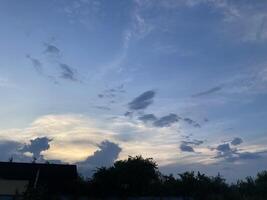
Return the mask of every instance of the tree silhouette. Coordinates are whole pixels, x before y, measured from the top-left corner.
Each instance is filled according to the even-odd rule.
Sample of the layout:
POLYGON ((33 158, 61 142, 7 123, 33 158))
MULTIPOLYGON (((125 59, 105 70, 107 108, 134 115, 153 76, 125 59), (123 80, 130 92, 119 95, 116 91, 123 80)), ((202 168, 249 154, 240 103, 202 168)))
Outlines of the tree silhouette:
MULTIPOLYGON (((196 173, 192 171, 177 174, 177 176, 171 175, 164 175, 159 172, 157 164, 150 158, 145 159, 141 156, 132 157, 130 155, 127 159, 116 161, 112 167, 101 167, 96 169, 92 177, 86 180, 79 176, 70 188, 75 198, 81 196, 88 196, 89 199, 96 198, 118 198, 118 199, 130 197, 160 197, 163 199, 166 197, 183 197, 184 200, 267 200, 267 171, 259 172, 255 178, 248 177, 244 180, 240 180, 235 184, 228 185, 224 178, 219 174, 216 176, 208 176, 199 172, 196 173)), ((28 190, 24 199, 51 199, 53 198, 46 193, 45 188, 39 188, 36 190, 28 190)))

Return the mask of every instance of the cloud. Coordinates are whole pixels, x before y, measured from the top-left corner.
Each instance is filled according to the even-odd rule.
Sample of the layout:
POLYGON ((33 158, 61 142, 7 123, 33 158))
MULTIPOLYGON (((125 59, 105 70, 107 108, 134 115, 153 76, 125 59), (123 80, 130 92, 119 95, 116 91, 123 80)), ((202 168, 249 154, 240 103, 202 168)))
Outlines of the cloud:
POLYGON ((157 120, 153 123, 155 125, 153 126, 160 127, 168 127, 175 123, 179 121, 180 117, 175 114, 171 113, 169 115, 165 116, 162 117, 157 120))
POLYGON ((194 146, 198 146, 204 143, 204 141, 202 140, 193 139, 195 140, 182 141, 181 145, 180 146, 180 150, 184 152, 195 152, 194 148, 192 147, 194 146))
POLYGON ((195 126, 193 127, 200 128, 201 126, 201 125, 195 121, 189 118, 183 118, 183 122, 184 121, 190 125, 195 126))
POLYGON ((193 145, 198 146, 204 143, 204 141, 202 140, 195 140, 197 139, 190 141, 183 141, 182 140, 183 144, 189 145, 193 145))
POLYGON ((145 109, 150 105, 153 103, 153 99, 155 96, 155 91, 151 90, 150 90, 148 91, 147 91, 143 93, 137 97, 132 101, 129 103, 128 104, 129 109, 132 110, 140 110, 145 109))
POLYGON ((192 97, 199 97, 209 95, 217 92, 221 90, 222 90, 223 87, 221 86, 216 86, 218 87, 214 87, 210 89, 196 94, 192 95, 192 97))
POLYGON ((68 20, 70 24, 74 24, 75 23, 83 25, 86 28, 90 30, 94 29, 98 24, 97 23, 103 16, 104 15, 102 7, 101 1, 93 0, 72 0, 74 1, 58 2, 59 4, 58 6, 62 8, 61 13, 64 13, 67 17, 68 20))
POLYGON ((99 150, 95 151, 92 156, 90 156, 85 160, 77 163, 78 167, 83 174, 87 176, 92 174, 93 170, 95 170, 97 166, 98 167, 106 167, 111 166, 118 157, 120 153, 122 150, 119 146, 118 144, 106 140, 106 141, 101 142, 98 146, 99 150))
POLYGON ((180 145, 180 150, 184 152, 195 152, 193 148, 193 147, 190 146, 183 143, 180 145))
POLYGON ((43 74, 43 66, 40 60, 36 59, 37 58, 33 58, 29 55, 26 55, 26 59, 27 57, 31 62, 33 66, 37 73, 38 72, 39 74, 43 74))
POLYGON ((45 47, 45 51, 44 52, 48 54, 59 56, 60 52, 60 49, 54 45, 53 44, 45 43, 44 42, 45 47))
POLYGON ((149 122, 153 122, 157 120, 157 117, 153 114, 147 114, 140 116, 138 119, 141 121, 145 123, 149 122))
MULTIPOLYGON (((234 162, 242 160, 257 159, 261 158, 262 156, 262 154, 266 153, 265 151, 257 152, 249 152, 245 151, 245 152, 239 150, 239 149, 231 147, 229 142, 224 144, 221 144, 216 147, 217 153, 216 157, 214 158, 222 158, 227 161, 230 162, 234 162)), ((239 145, 240 140, 237 142, 239 145)))
POLYGON ((112 109, 110 107, 104 106, 95 106, 93 107, 100 110, 109 111, 112 109))
POLYGON ((261 157, 261 153, 259 152, 253 152, 255 153, 249 152, 243 152, 238 154, 240 160, 241 159, 257 159, 261 157))
POLYGON ((26 59, 27 57, 31 62, 33 67, 38 74, 46 78, 51 81, 55 84, 58 84, 57 80, 53 76, 45 74, 43 67, 43 65, 41 61, 37 59, 30 56, 31 55, 26 55, 26 59))
POLYGON ((224 153, 228 152, 232 152, 232 149, 231 149, 229 144, 227 143, 225 144, 221 144, 216 147, 216 151, 217 150, 220 152, 224 153))
POLYGON ((239 145, 244 142, 243 141, 241 138, 237 137, 235 138, 231 141, 231 145, 235 145, 233 146, 239 145))
POLYGON ((3 161, 7 161, 11 158, 15 159, 16 158, 20 157, 21 155, 18 151, 23 145, 21 143, 13 141, 3 140, 5 141, 0 141, 0 160, 3 161))
POLYGON ((124 89, 124 84, 121 84, 121 85, 114 87, 106 89, 102 92, 97 95, 98 98, 103 99, 107 99, 111 101, 109 101, 110 103, 115 101, 113 100, 117 97, 119 97, 119 95, 126 92, 124 89))
POLYGON ((33 157, 37 159, 42 158, 41 153, 42 152, 48 150, 50 147, 49 142, 53 141, 52 140, 46 137, 37 137, 37 138, 30 140, 30 144, 27 144, 19 151, 24 152, 29 152, 33 154, 33 157))
POLYGON ((66 79, 66 80, 77 81, 76 75, 76 71, 69 66, 70 65, 60 63, 59 66, 61 70, 61 78, 66 79))

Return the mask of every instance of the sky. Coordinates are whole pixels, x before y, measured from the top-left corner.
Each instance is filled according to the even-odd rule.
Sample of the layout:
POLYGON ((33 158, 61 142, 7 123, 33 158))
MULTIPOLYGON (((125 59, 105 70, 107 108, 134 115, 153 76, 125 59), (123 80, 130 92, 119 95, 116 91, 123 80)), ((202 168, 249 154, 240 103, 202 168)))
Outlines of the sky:
POLYGON ((92 176, 92 170, 100 166, 111 166, 114 161, 137 155, 154 158, 161 172, 175 174, 190 170, 200 171, 209 175, 222 174, 229 182, 248 176, 255 176, 257 172, 267 168, 267 28, 267 1, 231 0, 118 0, 107 1, 101 0, 52 0, 48 1, 34 0, 21 1, 17 0, 1 0, 0 5, 0 93, 0 160, 5 161, 30 162, 35 158, 37 162, 76 163, 80 172, 85 176, 92 176))

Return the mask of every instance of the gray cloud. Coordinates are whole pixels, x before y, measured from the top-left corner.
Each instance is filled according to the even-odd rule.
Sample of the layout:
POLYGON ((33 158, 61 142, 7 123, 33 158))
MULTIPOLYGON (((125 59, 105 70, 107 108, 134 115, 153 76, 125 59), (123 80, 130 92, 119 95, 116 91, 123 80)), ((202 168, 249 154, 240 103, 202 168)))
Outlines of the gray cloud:
POLYGON ((193 147, 190 146, 186 144, 182 143, 180 146, 180 150, 184 152, 195 152, 193 148, 193 147))
POLYGON ((119 145, 114 143, 107 140, 102 142, 98 146, 100 150, 95 151, 93 155, 88 157, 86 160, 77 163, 79 169, 84 175, 88 176, 92 175, 93 170, 97 167, 110 166, 114 163, 114 161, 118 158, 119 154, 122 150, 119 146, 119 145))
POLYGON ((153 126, 160 127, 168 127, 175 123, 179 121, 180 117, 175 114, 171 113, 169 115, 165 116, 162 117, 157 120, 153 123, 155 125, 153 126))
POLYGON ((197 128, 200 128, 202 126, 200 124, 193 120, 189 118, 183 118, 184 121, 189 124, 197 128))
POLYGON ((98 94, 98 98, 102 98, 100 99, 104 98, 113 99, 118 96, 118 95, 127 92, 124 89, 124 84, 121 84, 121 85, 111 88, 105 89, 102 93, 98 94))
POLYGON ((239 159, 257 159, 261 157, 261 152, 257 152, 253 153, 249 152, 244 152, 237 154, 239 155, 239 159))
POLYGON ((232 151, 232 150, 229 144, 227 142, 226 144, 222 144, 217 146, 216 149, 217 150, 220 152, 224 152, 222 153, 227 152, 232 151))
POLYGON ((106 106, 94 106, 94 108, 101 110, 110 111, 112 109, 106 106))
POLYGON ((222 158, 229 162, 234 162, 240 160, 257 159, 261 158, 263 153, 267 153, 265 152, 241 152, 236 148, 231 147, 229 142, 224 144, 221 144, 216 147, 215 149, 217 150, 217 154, 215 158, 222 158))
POLYGON ((41 61, 37 59, 30 56, 31 55, 26 55, 26 59, 27 57, 31 62, 33 67, 38 74, 46 78, 51 81, 55 84, 58 84, 57 80, 53 76, 45 74, 43 69, 43 65, 41 61))
POLYGON ((145 123, 149 122, 153 122, 157 120, 157 117, 153 114, 146 114, 141 116, 139 118, 137 118, 145 123))
POLYGON ((32 65, 36 71, 37 72, 40 74, 43 74, 43 66, 40 60, 36 59, 37 58, 33 58, 29 55, 26 55, 26 59, 27 58, 31 61, 32 65))
POLYGON ((60 49, 54 45, 52 45, 54 44, 44 43, 45 47, 45 51, 44 52, 49 54, 53 54, 54 55, 59 56, 60 53, 60 49))
MULTIPOLYGON (((145 114, 138 117, 138 119, 145 123, 152 122, 155 127, 168 127, 178 122, 180 121, 178 120, 182 120, 191 125, 195 127, 199 128, 201 127, 200 124, 193 120, 189 118, 183 118, 173 113, 171 113, 167 115, 159 118, 153 114, 145 114)), ((129 111, 125 113, 125 116, 130 116, 130 118, 133 114, 133 112, 129 112, 129 111)))
POLYGON ((204 141, 202 140, 197 140, 195 139, 191 141, 183 141, 182 140, 183 144, 190 145, 198 146, 204 143, 204 141))
POLYGON ((46 137, 39 137, 32 140, 30 140, 30 144, 27 144, 19 151, 24 152, 29 152, 33 154, 33 158, 34 157, 37 159, 42 158, 41 153, 42 152, 48 150, 50 147, 49 142, 53 141, 52 140, 46 137))
POLYGON ((235 138, 231 141, 231 145, 235 145, 233 146, 239 145, 244 142, 243 141, 241 138, 237 137, 235 138))
POLYGON ((196 94, 192 95, 192 97, 197 97, 209 95, 217 92, 223 89, 223 87, 221 86, 218 86, 214 87, 208 90, 201 92, 200 92, 196 94))
POLYGON ((181 145, 180 146, 180 150, 184 152, 195 152, 194 148, 192 147, 194 146, 198 146, 204 143, 204 141, 203 140, 199 140, 193 139, 195 140, 182 141, 181 145))
POLYGON ((68 65, 66 64, 60 63, 59 66, 61 70, 61 78, 68 80, 75 81, 77 81, 76 74, 77 72, 68 65))
POLYGON ((132 110, 142 110, 146 108, 153 103, 153 98, 154 98, 156 93, 154 92, 156 91, 150 90, 148 91, 147 91, 143 93, 137 97, 132 101, 129 103, 128 104, 129 109, 132 110))
POLYGON ((22 144, 17 142, 11 141, 0 141, 0 160, 3 161, 8 161, 10 158, 17 159, 17 158, 22 156, 21 154, 18 150, 22 147, 22 144))

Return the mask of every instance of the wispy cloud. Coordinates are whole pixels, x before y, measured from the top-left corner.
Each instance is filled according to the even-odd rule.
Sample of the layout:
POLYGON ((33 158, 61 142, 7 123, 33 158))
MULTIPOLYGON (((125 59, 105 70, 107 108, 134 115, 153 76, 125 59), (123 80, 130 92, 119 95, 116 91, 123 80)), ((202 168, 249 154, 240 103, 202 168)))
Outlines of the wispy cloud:
POLYGON ((54 76, 50 75, 45 73, 42 62, 38 59, 34 58, 30 55, 26 55, 26 58, 30 60, 33 67, 36 72, 40 75, 46 78, 55 84, 58 84, 58 82, 54 76))
POLYGON ((101 9, 102 5, 100 1, 94 0, 74 0, 69 2, 65 2, 63 3, 65 4, 61 5, 62 9, 61 11, 66 15, 69 22, 69 23, 74 24, 80 24, 87 28, 89 30, 93 30, 97 24, 97 23, 103 14, 103 9, 101 9))
POLYGON ((61 74, 60 77, 67 80, 74 81, 78 81, 77 77, 77 73, 75 69, 74 69, 68 65, 66 64, 60 63, 59 66, 61 70, 61 74))
POLYGON ((135 98, 129 103, 128 104, 129 109, 133 111, 146 109, 147 107, 153 103, 153 100, 155 96, 156 92, 152 90, 148 90, 150 91, 147 91, 143 93, 137 97, 135 98))
POLYGON ((181 118, 175 114, 171 113, 170 114, 162 117, 155 121, 154 120, 154 124, 153 122, 154 126, 159 127, 168 127, 175 123, 177 123, 181 118))
POLYGON ((194 97, 199 97, 208 95, 219 92, 219 91, 223 89, 223 87, 221 86, 218 86, 211 88, 205 91, 200 92, 193 95, 191 96, 194 97))
POLYGON ((40 60, 36 59, 37 58, 32 58, 31 55, 26 55, 26 59, 27 58, 31 61, 32 65, 36 71, 37 72, 42 75, 43 75, 43 65, 40 60))
POLYGON ((59 56, 61 51, 60 50, 58 47, 52 44, 48 43, 44 43, 45 48, 44 53, 56 56, 59 56))
POLYGON ((195 127, 199 128, 202 126, 197 122, 195 121, 190 118, 183 118, 183 121, 195 127))
POLYGON ((94 108, 105 111, 110 111, 112 109, 110 107, 104 106, 94 106, 94 108))
POLYGON ((137 118, 140 120, 145 123, 150 122, 154 122, 158 119, 157 118, 154 114, 147 114, 143 115, 137 118))

